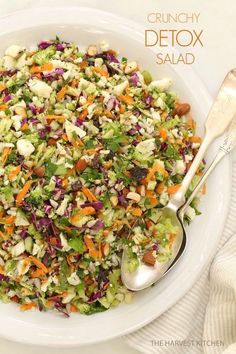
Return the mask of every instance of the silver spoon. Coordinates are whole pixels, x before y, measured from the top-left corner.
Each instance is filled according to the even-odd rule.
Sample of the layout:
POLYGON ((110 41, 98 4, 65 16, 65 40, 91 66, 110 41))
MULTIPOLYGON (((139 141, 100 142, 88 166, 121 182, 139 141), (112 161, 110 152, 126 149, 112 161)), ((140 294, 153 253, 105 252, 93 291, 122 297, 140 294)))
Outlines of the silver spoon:
MULTIPOLYGON (((218 136, 222 135, 232 120, 236 111, 236 69, 232 69, 226 76, 221 86, 215 101, 208 115, 205 125, 205 136, 198 152, 194 159, 192 164, 188 172, 184 178, 181 186, 177 193, 172 197, 166 207, 162 208, 162 215, 171 219, 172 224, 177 227, 178 232, 172 246, 172 254, 170 259, 164 263, 156 262, 154 266, 148 266, 140 260, 140 264, 134 272, 129 272, 127 265, 129 260, 128 253, 128 249, 124 248, 121 265, 121 276, 123 284, 130 290, 137 291, 147 288, 160 279, 167 271, 174 262, 178 259, 185 249, 186 239, 186 235, 182 221, 183 219, 179 217, 178 212, 185 203, 185 195, 194 176, 209 146, 218 136)), ((183 211, 179 214, 183 216, 183 211)))

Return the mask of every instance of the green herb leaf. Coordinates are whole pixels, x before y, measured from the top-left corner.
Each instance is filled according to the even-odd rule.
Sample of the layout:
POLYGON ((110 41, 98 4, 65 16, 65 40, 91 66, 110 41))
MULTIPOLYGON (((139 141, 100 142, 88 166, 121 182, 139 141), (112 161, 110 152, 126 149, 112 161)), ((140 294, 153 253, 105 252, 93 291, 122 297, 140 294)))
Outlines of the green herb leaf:
POLYGON ((76 252, 83 253, 84 251, 84 244, 82 238, 77 237, 79 238, 74 238, 68 241, 69 246, 73 248, 76 252))
POLYGON ((90 182, 96 180, 101 180, 102 176, 96 169, 89 167, 87 167, 81 175, 81 176, 86 182, 90 182))

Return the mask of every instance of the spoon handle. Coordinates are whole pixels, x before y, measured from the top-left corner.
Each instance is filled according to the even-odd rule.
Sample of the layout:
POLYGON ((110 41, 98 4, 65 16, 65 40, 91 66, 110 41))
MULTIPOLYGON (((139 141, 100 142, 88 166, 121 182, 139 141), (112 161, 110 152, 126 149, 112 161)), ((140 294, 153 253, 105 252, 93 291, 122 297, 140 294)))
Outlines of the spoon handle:
POLYGON ((192 164, 188 172, 184 178, 181 186, 177 193, 171 198, 170 202, 171 206, 177 210, 184 204, 185 200, 185 195, 194 176, 209 146, 213 141, 225 131, 229 124, 232 120, 236 111, 236 69, 232 69, 226 76, 221 86, 216 99, 208 115, 207 119, 205 123, 205 136, 198 152, 194 159, 192 164))
POLYGON ((183 220, 184 214, 186 210, 186 209, 191 203, 198 193, 204 184, 206 180, 213 171, 220 161, 227 155, 231 152, 236 145, 236 117, 231 124, 227 135, 219 149, 219 150, 213 161, 209 167, 201 178, 193 191, 185 203, 180 209, 178 213, 179 216, 181 220, 183 220))

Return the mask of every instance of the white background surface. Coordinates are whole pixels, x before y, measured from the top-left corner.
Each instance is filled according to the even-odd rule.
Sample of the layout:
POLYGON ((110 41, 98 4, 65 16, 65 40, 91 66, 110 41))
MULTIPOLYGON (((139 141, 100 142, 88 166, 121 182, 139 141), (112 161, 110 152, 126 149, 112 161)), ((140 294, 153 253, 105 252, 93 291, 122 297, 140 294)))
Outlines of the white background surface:
MULTIPOLYGON (((236 67, 236 47, 235 43, 236 27, 236 22, 235 18, 236 10, 236 4, 235 0, 180 0, 182 1, 165 0, 79 0, 0 0, 0 17, 15 11, 31 7, 56 6, 89 6, 113 12, 133 19, 138 22, 146 24, 146 28, 151 28, 148 23, 146 17, 149 12, 177 13, 184 12, 200 12, 199 23, 190 26, 199 30, 203 28, 204 34, 204 48, 199 47, 194 49, 194 53, 196 56, 196 61, 192 66, 205 85, 212 97, 216 94, 218 88, 226 73, 232 68, 236 67)), ((17 344, 0 339, 0 353, 5 354, 40 354, 73 354, 77 353, 88 354, 119 354, 123 353, 128 354, 134 354, 138 352, 128 347, 122 338, 93 346, 72 349, 44 348, 28 346, 17 344)), ((163 24, 159 28, 166 29, 169 25, 163 24)), ((188 28, 190 25, 180 25, 179 28, 188 28)), ((177 28, 176 24, 169 26, 170 28, 177 28)), ((236 161, 236 153, 234 153, 234 158, 236 161)))

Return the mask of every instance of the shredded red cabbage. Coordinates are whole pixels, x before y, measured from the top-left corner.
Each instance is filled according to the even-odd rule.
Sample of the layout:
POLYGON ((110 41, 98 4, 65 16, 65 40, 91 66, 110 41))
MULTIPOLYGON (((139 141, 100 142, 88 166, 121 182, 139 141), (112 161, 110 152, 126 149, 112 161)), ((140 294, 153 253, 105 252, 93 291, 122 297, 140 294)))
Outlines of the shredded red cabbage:
POLYGON ((130 80, 133 85, 133 86, 137 86, 139 82, 139 78, 136 72, 135 73, 134 72, 130 78, 130 80))
POLYGON ((42 41, 38 44, 38 48, 43 49, 45 49, 52 45, 53 45, 53 43, 48 41, 42 41))

